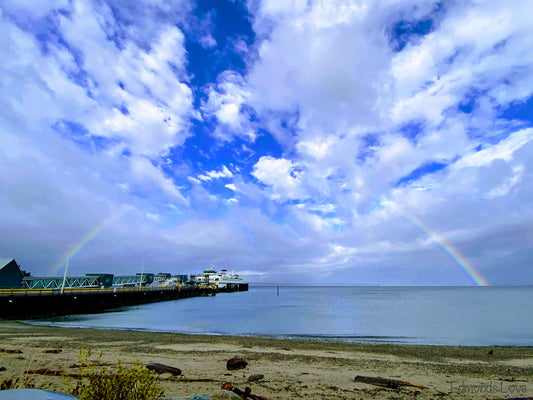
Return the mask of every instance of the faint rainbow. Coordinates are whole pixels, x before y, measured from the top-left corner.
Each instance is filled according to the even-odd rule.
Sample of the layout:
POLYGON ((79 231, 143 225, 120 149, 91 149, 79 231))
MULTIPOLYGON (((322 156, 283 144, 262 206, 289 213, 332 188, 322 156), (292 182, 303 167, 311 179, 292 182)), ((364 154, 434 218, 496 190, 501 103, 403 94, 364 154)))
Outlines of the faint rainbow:
POLYGON ((419 221, 415 218, 404 213, 402 213, 411 223, 423 231, 427 236, 431 238, 447 253, 453 258, 456 262, 469 276, 478 286, 488 286, 489 284, 486 278, 471 265, 445 238, 419 221))
MULTIPOLYGON (((83 249, 83 248, 108 227, 113 224, 124 215, 132 209, 129 207, 122 207, 85 234, 75 245, 70 246, 70 256, 71 258, 83 249)), ((64 269, 69 255, 69 249, 66 249, 64 253, 60 257, 53 266, 52 273, 51 275, 54 276, 64 269)))

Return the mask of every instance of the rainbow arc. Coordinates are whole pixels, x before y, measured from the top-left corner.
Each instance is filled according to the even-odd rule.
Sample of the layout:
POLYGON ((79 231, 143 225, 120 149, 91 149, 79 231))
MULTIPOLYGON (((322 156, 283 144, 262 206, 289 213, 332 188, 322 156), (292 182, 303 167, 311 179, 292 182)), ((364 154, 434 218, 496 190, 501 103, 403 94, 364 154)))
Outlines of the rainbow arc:
POLYGON ((450 242, 437 232, 430 228, 428 226, 412 216, 407 215, 406 213, 402 213, 411 223, 420 229, 447 253, 451 256, 454 260, 472 280, 477 286, 488 286, 489 284, 488 280, 463 256, 459 252, 450 242))
POLYGON ((66 263, 69 258, 69 250, 70 252, 70 259, 78 253, 101 233, 131 210, 131 207, 122 207, 85 234, 78 242, 67 249, 65 251, 54 264, 52 270, 52 276, 56 275, 65 268, 66 263))

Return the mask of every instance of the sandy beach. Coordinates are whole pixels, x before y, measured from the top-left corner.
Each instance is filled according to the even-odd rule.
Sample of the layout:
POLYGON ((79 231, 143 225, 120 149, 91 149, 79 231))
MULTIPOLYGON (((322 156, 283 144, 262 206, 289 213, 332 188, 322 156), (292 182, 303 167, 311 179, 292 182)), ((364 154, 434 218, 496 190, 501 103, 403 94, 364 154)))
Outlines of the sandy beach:
POLYGON ((353 344, 243 337, 186 335, 130 331, 79 329, 34 326, 10 321, 0 322, 0 371, 0 382, 4 383, 14 378, 24 378, 33 387, 61 391, 65 390, 64 377, 33 374, 24 375, 25 370, 45 369, 76 374, 80 349, 89 347, 94 355, 101 353, 100 364, 115 365, 119 359, 128 364, 137 360, 144 364, 156 362, 180 368, 182 373, 179 379, 170 380, 170 374, 160 375, 160 385, 165 389, 165 399, 184 399, 197 393, 213 398, 234 398, 220 388, 226 381, 239 388, 251 387, 252 393, 274 399, 402 399, 406 398, 429 399, 491 399, 533 396, 533 347, 469 347, 353 344), (414 383, 427 388, 404 386, 394 389, 353 381, 356 375, 387 378, 414 383), (245 369, 230 372, 226 367, 226 361, 237 355, 249 362, 245 369), (248 381, 249 376, 263 374, 263 379, 248 381), (48 353, 43 350, 62 350, 55 353, 48 353))

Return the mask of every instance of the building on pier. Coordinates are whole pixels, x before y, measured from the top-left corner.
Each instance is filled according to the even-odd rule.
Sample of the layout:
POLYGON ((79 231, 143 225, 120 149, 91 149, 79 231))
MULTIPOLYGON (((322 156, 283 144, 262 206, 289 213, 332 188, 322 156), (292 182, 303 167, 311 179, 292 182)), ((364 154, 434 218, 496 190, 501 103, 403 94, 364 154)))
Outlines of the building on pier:
POLYGON ((111 288, 164 286, 168 287, 187 284, 196 285, 215 285, 220 289, 238 287, 242 282, 242 278, 234 274, 228 274, 225 269, 219 274, 212 268, 205 270, 203 274, 187 276, 188 275, 173 275, 161 272, 157 274, 142 272, 131 275, 117 275, 106 273, 89 273, 84 276, 49 277, 34 277, 22 270, 15 260, 11 258, 0 258, 0 289, 21 289, 62 291, 66 289, 86 288, 90 289, 101 288, 111 288))
POLYGON ((10 258, 0 258, 0 288, 2 289, 7 288, 20 287, 25 274, 15 260, 10 258))
POLYGON ((166 281, 173 277, 175 283, 187 283, 187 275, 179 275, 173 276, 169 273, 160 273, 156 275, 152 273, 142 272, 131 275, 117 275, 106 273, 89 273, 84 276, 50 277, 37 277, 31 276, 23 271, 14 259, 8 258, 0 258, 0 289, 47 289, 58 290, 62 288, 97 288, 150 286, 155 282, 159 282, 166 281))

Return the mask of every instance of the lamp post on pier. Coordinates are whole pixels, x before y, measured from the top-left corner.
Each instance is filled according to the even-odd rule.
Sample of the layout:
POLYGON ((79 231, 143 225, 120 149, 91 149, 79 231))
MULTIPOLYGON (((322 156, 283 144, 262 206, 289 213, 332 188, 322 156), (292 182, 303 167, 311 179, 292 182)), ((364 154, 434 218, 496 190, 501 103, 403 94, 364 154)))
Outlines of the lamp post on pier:
POLYGON ((71 249, 72 245, 70 244, 69 244, 67 261, 66 264, 63 280, 60 293, 63 294, 65 285, 68 268, 69 264, 69 260, 71 255, 71 249))

